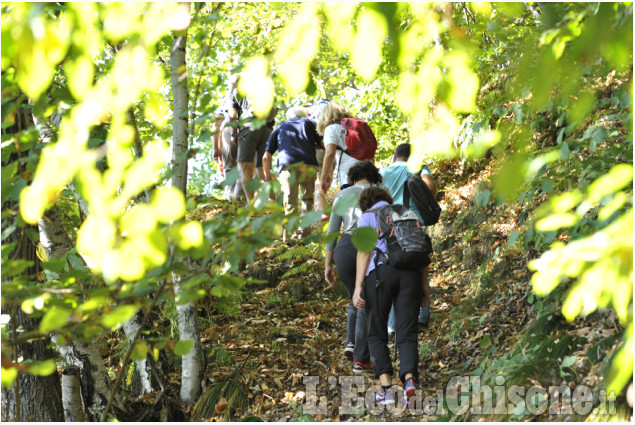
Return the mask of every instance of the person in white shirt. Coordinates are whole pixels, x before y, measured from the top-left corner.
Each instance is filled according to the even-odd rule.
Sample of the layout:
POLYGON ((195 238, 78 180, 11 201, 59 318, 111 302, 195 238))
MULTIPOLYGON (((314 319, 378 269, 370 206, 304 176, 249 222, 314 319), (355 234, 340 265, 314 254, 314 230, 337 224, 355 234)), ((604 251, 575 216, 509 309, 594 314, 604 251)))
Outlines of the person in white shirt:
POLYGON ((323 135, 324 139, 325 153, 321 177, 320 187, 325 195, 331 186, 334 172, 336 172, 337 183, 340 187, 348 183, 348 171, 350 167, 360 161, 344 153, 341 150, 346 150, 346 131, 339 121, 345 118, 353 118, 353 115, 347 107, 335 101, 331 101, 326 106, 316 120, 318 134, 323 135))

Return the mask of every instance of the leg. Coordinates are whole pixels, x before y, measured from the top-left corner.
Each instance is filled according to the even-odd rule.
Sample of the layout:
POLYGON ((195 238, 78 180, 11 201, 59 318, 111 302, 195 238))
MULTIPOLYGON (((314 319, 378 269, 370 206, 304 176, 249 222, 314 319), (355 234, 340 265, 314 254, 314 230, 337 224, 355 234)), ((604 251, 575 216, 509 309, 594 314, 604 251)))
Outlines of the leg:
POLYGON ((248 191, 247 184, 252 181, 254 173, 254 161, 258 139, 256 134, 248 128, 242 128, 238 135, 237 160, 241 178, 241 182, 243 190, 248 202, 253 198, 253 192, 248 191))
POLYGON ((307 165, 302 167, 301 176, 301 180, 300 185, 302 189, 302 212, 306 213, 313 210, 314 206, 315 177, 317 169, 315 166, 307 165))
POLYGON ((281 190, 283 194, 283 203, 285 210, 285 214, 290 214, 297 208, 298 200, 298 181, 295 175, 295 167, 284 166, 279 175, 279 180, 281 184, 281 190))
POLYGON ((416 380, 417 378, 418 355, 417 348, 418 325, 417 320, 422 297, 421 272, 417 271, 399 270, 393 269, 395 273, 399 274, 399 290, 396 295, 395 304, 396 328, 396 343, 398 347, 400 356, 400 378, 405 383, 406 379, 412 377, 416 380))
POLYGON ((371 358, 375 366, 375 377, 382 379, 382 385, 390 385, 390 383, 384 384, 385 380, 381 375, 392 376, 393 369, 387 344, 387 321, 394 294, 393 286, 399 282, 395 277, 394 269, 388 266, 380 265, 378 270, 374 270, 365 278, 363 296, 366 303, 364 308, 366 313, 368 326, 368 342, 371 358), (379 271, 382 281, 380 288, 376 288, 376 276, 379 271))
MULTIPOLYGON (((334 249, 334 258, 338 273, 347 290, 349 297, 352 297, 354 291, 355 283, 356 263, 357 251, 352 243, 352 239, 350 235, 343 235, 334 249)), ((352 299, 349 308, 349 314, 347 320, 347 336, 351 334, 355 345, 353 357, 353 360, 357 362, 368 363, 370 359, 367 336, 368 332, 365 310, 355 308, 352 304, 352 299), (351 305, 353 309, 351 312, 351 305)))
POLYGON ((247 185, 252 181, 253 171, 253 162, 249 161, 250 162, 238 162, 238 165, 240 174, 241 186, 248 203, 253 196, 253 192, 249 192, 247 189, 247 185))

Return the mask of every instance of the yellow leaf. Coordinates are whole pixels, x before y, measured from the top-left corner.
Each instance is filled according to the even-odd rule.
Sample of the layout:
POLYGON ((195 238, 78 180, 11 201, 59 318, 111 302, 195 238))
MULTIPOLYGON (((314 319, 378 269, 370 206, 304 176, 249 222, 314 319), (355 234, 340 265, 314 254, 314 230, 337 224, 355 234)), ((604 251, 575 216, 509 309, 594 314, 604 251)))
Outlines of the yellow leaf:
POLYGON ((165 188, 155 191, 151 202, 151 206, 154 210, 156 219, 161 222, 168 223, 182 217, 185 213, 185 199, 182 193, 178 189, 170 187, 172 188, 165 188))
POLYGON ((387 34, 387 25, 385 17, 381 14, 373 10, 364 10, 358 18, 358 28, 350 50, 352 64, 357 73, 366 81, 371 81, 375 75, 377 69, 382 60, 382 49, 385 38, 387 34))

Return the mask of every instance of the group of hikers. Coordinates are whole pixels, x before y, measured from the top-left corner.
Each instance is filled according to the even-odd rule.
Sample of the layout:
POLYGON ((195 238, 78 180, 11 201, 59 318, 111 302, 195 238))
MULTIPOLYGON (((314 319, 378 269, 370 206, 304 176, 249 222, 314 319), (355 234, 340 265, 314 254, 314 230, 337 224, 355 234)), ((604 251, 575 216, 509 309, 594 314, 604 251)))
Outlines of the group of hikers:
POLYGON ((215 124, 214 158, 223 164, 224 174, 238 166, 240 177, 233 186, 226 189, 226 196, 249 201, 253 196, 248 184, 257 175, 262 183, 275 178, 271 171, 273 155, 278 152, 276 168, 286 214, 296 210, 300 201, 302 213, 313 210, 324 211, 326 207, 326 194, 335 180, 340 189, 334 199, 330 217, 323 215, 322 221, 329 220, 327 234, 337 235, 325 247, 325 279, 330 286, 334 286, 339 276, 350 296, 344 354, 353 364, 352 369, 354 373, 373 372, 382 384, 376 395, 376 402, 387 405, 396 403, 396 389, 392 384, 393 367, 387 341, 394 339, 400 355, 400 377, 403 387, 405 405, 415 395, 418 367, 418 335, 421 325, 427 325, 430 303, 428 270, 431 245, 424 226, 434 224, 438 218, 430 220, 411 198, 422 197, 415 193, 422 184, 428 196, 435 197, 436 187, 428 168, 424 166, 415 175, 407 167, 412 147, 406 143, 396 147, 392 164, 380 170, 374 164, 376 141, 368 124, 355 118, 347 107, 335 101, 322 101, 310 107, 291 107, 286 112, 286 119, 276 126, 274 120, 278 110, 274 107, 263 125, 257 129, 250 128, 249 118, 253 117, 248 98, 239 96, 236 89, 237 75, 230 79, 229 90, 215 124), (354 229, 368 226, 377 231, 378 239, 373 252, 358 252, 352 242, 354 229), (339 204, 350 205, 355 198, 358 202, 343 215, 339 204))

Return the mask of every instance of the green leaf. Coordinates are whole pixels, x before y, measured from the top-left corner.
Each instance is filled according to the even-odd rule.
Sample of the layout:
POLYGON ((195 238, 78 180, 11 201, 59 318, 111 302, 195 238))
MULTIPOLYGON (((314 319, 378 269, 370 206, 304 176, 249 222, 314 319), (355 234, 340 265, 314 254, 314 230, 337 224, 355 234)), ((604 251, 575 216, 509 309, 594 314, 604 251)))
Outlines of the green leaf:
POLYGON ((489 202, 491 193, 489 190, 485 190, 477 195, 476 200, 477 205, 481 206, 482 208, 486 207, 489 202))
POLYGON ((490 346, 491 345, 491 341, 489 335, 486 335, 482 337, 482 338, 479 342, 480 347, 482 348, 486 348, 490 346))
POLYGON ((66 258, 62 258, 55 260, 51 260, 44 262, 41 263, 43 268, 54 272, 57 273, 64 271, 67 265, 67 261, 66 258))
POLYGON ((147 345, 145 341, 141 340, 137 340, 139 341, 136 341, 132 349, 131 354, 131 358, 134 360, 143 360, 145 359, 147 355, 149 350, 147 345))
POLYGON ((194 341, 190 340, 184 340, 186 341, 181 341, 176 344, 174 348, 174 353, 178 356, 183 356, 189 353, 193 347, 194 345, 194 341))
POLYGON ((60 329, 66 324, 71 312, 68 310, 60 307, 52 306, 48 311, 43 317, 39 327, 40 332, 44 334, 60 329))
POLYGON ((573 355, 573 356, 566 357, 562 362, 561 365, 563 368, 570 367, 577 361, 577 356, 573 355))
POLYGON ((30 363, 28 367, 28 372, 36 376, 46 376, 50 375, 56 371, 57 369, 56 363, 54 359, 50 359, 43 361, 30 363))
POLYGON ((323 213, 320 211, 312 211, 307 213, 301 217, 300 225, 300 227, 305 228, 306 228, 313 225, 317 223, 323 213))
POLYGON ((345 216, 351 208, 354 208, 358 203, 358 196, 352 193, 347 194, 347 195, 337 198, 334 204, 334 210, 337 214, 341 216, 345 216))
POLYGON ((559 150, 560 158, 563 160, 567 160, 569 157, 569 147, 567 142, 565 142, 561 144, 559 150))
POLYGON ((518 231, 514 230, 513 229, 509 236, 508 243, 509 245, 513 245, 517 240, 519 236, 519 235, 518 231))
POLYGON ((356 228, 353 232, 352 236, 352 240, 353 244, 358 251, 368 253, 373 251, 378 240, 378 236, 376 230, 371 227, 364 227, 356 228))
POLYGON ((111 329, 118 328, 122 324, 132 318, 138 309, 135 305, 125 305, 116 308, 109 312, 104 314, 101 321, 104 326, 111 329))
POLYGON ((544 179, 542 182, 542 189, 543 193, 547 194, 550 193, 554 186, 553 182, 549 179, 544 179))

